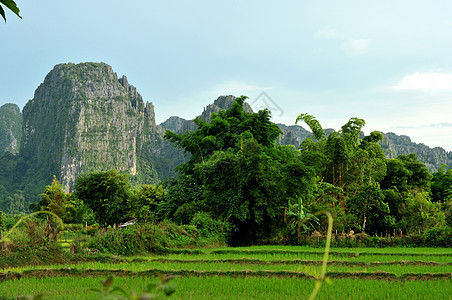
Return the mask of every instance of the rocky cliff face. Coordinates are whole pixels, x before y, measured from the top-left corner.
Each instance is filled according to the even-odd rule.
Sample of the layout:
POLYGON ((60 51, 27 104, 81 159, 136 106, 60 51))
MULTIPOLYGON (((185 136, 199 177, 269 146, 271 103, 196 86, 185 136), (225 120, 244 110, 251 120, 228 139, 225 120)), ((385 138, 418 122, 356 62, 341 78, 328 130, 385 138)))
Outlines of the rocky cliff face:
POLYGON ((277 123, 278 126, 282 132, 282 133, 277 139, 277 143, 281 145, 294 145, 297 150, 300 146, 301 142, 307 138, 312 136, 312 133, 305 129, 301 126, 297 125, 288 126, 283 124, 277 123))
POLYGON ((379 143, 387 158, 395 158, 399 155, 406 155, 412 153, 417 153, 418 159, 426 164, 430 172, 436 172, 442 165, 446 164, 452 167, 452 152, 448 152, 439 147, 431 148, 423 144, 419 144, 412 142, 408 136, 400 135, 400 136, 390 132, 383 134, 385 138, 379 143))
POLYGON ((5 152, 9 152, 13 154, 17 154, 19 150, 20 143, 22 135, 22 121, 23 123, 22 115, 18 106, 15 104, 6 103, 0 107, 0 156, 5 152))
POLYGON ((128 172, 137 177, 144 178, 150 183, 159 179, 153 167, 153 157, 158 156, 161 142, 161 134, 156 126, 154 108, 152 104, 144 101, 134 86, 129 85, 126 77, 118 78, 109 65, 102 63, 83 63, 81 64, 62 64, 55 66, 35 92, 34 98, 27 103, 23 110, 24 122, 21 154, 40 169, 44 168, 47 174, 56 174, 64 186, 71 188, 77 176, 82 173, 97 170, 115 169, 128 172))

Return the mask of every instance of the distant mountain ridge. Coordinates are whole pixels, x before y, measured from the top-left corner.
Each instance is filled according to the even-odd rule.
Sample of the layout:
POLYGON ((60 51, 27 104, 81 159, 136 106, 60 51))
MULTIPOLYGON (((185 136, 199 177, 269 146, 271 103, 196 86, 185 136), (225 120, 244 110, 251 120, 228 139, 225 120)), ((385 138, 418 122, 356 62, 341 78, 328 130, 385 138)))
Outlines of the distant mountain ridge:
MULTIPOLYGON (((414 143, 408 136, 382 132, 383 138, 380 145, 387 158, 395 158, 399 155, 406 155, 412 153, 417 153, 419 161, 423 161, 431 172, 436 172, 442 165, 446 164, 452 168, 452 152, 448 152, 440 147, 431 148, 421 143, 414 143)), ((277 139, 277 143, 283 145, 293 145, 298 149, 301 143, 307 138, 312 137, 312 133, 299 125, 288 125, 277 123, 282 133, 277 139)), ((176 116, 173 116, 160 124, 164 128, 177 133, 183 133, 189 130, 195 130, 196 126, 193 121, 184 119, 176 116)), ((203 112, 199 117, 209 122, 211 113, 217 113, 220 109, 225 110, 230 108, 235 98, 234 96, 221 96, 212 103, 204 108, 203 112)), ((324 129, 327 136, 336 130, 330 128, 324 129)), ((245 101, 245 110, 252 112, 252 108, 245 101)), ((186 160, 180 160, 181 163, 186 160)))
POLYGON ((422 143, 415 143, 411 141, 410 137, 389 132, 390 133, 384 133, 384 139, 379 143, 387 158, 395 158, 400 155, 406 155, 412 153, 416 153, 419 160, 424 162, 428 168, 430 172, 436 172, 442 165, 446 164, 450 167, 452 167, 452 151, 447 151, 440 147, 431 148, 422 143))
MULTIPOLYGON (((440 147, 431 148, 421 143, 414 143, 408 136, 402 135, 398 135, 392 132, 386 133, 381 132, 383 135, 383 140, 379 142, 380 145, 386 157, 390 159, 395 158, 400 155, 406 155, 412 153, 416 153, 419 160, 425 163, 430 172, 436 172, 442 165, 446 164, 450 167, 452 167, 452 152, 448 152, 444 149, 440 147)), ((283 133, 278 139, 277 142, 284 145, 293 145, 298 148, 302 141, 307 138, 312 137, 312 133, 301 126, 297 125, 288 126, 283 124, 278 124, 283 133)), ((328 135, 335 130, 330 128, 331 129, 325 129, 325 133, 328 135)))
MULTIPOLYGON (((69 63, 56 65, 45 78, 42 84, 37 88, 33 98, 25 106, 22 113, 16 104, 5 104, 0 107, 0 191, 5 190, 11 194, 23 189, 26 195, 39 195, 46 184, 50 183, 53 175, 56 175, 60 182, 70 190, 73 186, 75 180, 81 173, 97 170, 115 169, 130 173, 135 183, 153 183, 177 175, 173 168, 189 159, 180 149, 162 138, 166 130, 182 133, 196 129, 196 125, 193 121, 174 116, 157 125, 155 121, 154 104, 144 101, 134 86, 129 84, 126 76, 118 77, 111 67, 104 63, 91 63, 73 64, 69 63)), ((401 154, 417 153, 420 160, 425 162, 430 171, 434 172, 445 163, 452 167, 452 153, 438 147, 432 149, 425 145, 413 143, 408 136, 399 136, 393 133, 386 133, 381 144, 383 151, 388 158, 394 158, 401 154)), ((277 139, 277 143, 285 145, 294 145, 297 149, 303 140, 311 136, 311 132, 301 126, 278 124, 283 134, 277 139)), ((230 108, 235 100, 234 96, 219 96, 212 104, 206 105, 199 117, 209 123, 212 114, 230 108)), ((251 107, 245 102, 245 110, 252 112, 251 107)), ((325 129, 328 135, 334 129, 325 129)))

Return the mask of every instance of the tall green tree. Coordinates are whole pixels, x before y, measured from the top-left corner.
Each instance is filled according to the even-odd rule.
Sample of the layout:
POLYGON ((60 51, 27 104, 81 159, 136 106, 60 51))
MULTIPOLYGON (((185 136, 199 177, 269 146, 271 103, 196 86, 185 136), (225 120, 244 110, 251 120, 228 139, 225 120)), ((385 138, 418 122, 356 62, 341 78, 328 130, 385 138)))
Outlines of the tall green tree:
POLYGON ((383 137, 381 133, 374 131, 367 136, 363 136, 362 129, 366 122, 359 118, 352 118, 342 126, 340 131, 331 133, 326 137, 321 125, 313 116, 306 114, 301 114, 296 121, 304 121, 311 129, 317 141, 310 139, 305 140, 301 145, 300 149, 304 162, 315 169, 320 181, 316 192, 317 200, 313 205, 320 209, 328 209, 334 212, 337 218, 336 224, 342 231, 347 227, 372 232, 394 223, 390 215, 388 205, 385 201, 384 195, 378 184, 386 176, 386 160, 383 152, 378 143, 383 137))
POLYGON ((326 171, 324 175, 326 181, 331 183, 343 189, 345 184, 344 177, 350 157, 349 149, 347 147, 346 141, 342 135, 337 132, 332 132, 328 137, 325 147, 325 154, 327 158, 327 162, 326 171))
POLYGON ((383 137, 381 133, 374 131, 369 135, 364 137, 360 142, 358 147, 352 151, 346 174, 346 180, 349 186, 348 188, 353 192, 363 186, 375 184, 379 183, 383 179, 387 172, 386 159, 382 150, 378 143, 383 137))
POLYGON ((360 142, 359 138, 362 132, 362 128, 366 125, 364 120, 359 118, 353 117, 345 124, 341 127, 341 135, 344 139, 346 142, 347 146, 351 149, 356 149, 358 146, 360 142))
POLYGON ((310 202, 315 187, 311 170, 305 167, 296 151, 288 147, 278 146, 268 149, 251 138, 243 141, 240 150, 218 151, 204 163, 197 164, 195 168, 195 174, 203 180, 203 195, 210 212, 218 216, 220 220, 229 222, 237 230, 232 236, 232 240, 237 243, 248 243, 253 241, 264 240, 275 235, 287 225, 283 223, 284 215, 284 209, 287 204, 287 199, 306 199, 310 202))
MULTIPOLYGON (((365 123, 364 119, 352 118, 345 124, 344 124, 339 132, 333 132, 326 137, 324 130, 318 121, 311 115, 304 113, 297 117, 296 122, 303 121, 309 126, 314 136, 318 140, 315 146, 312 139, 302 143, 301 148, 303 156, 310 157, 311 162, 313 158, 318 162, 310 164, 315 165, 317 170, 322 170, 322 175, 323 180, 343 189, 349 184, 352 179, 345 177, 350 175, 350 169, 354 168, 351 164, 354 157, 357 157, 356 152, 359 150, 361 130, 365 123)), ((376 144, 375 137, 375 132, 372 136, 367 138, 365 142, 376 144)), ((366 153, 361 152, 360 154, 361 158, 366 153)))
POLYGON ((180 135, 167 131, 165 137, 191 154, 190 160, 179 168, 181 176, 172 186, 178 186, 177 190, 168 189, 169 200, 162 207, 173 209, 173 216, 182 216, 186 219, 198 211, 205 211, 217 220, 229 223, 235 229, 230 240, 236 244, 247 244, 272 237, 285 226, 284 219, 284 209, 289 198, 295 199, 298 197, 309 198, 315 188, 313 172, 303 164, 299 151, 287 146, 277 146, 275 140, 280 133, 278 126, 270 121, 270 111, 264 110, 254 113, 245 112, 242 107, 246 97, 236 99, 231 109, 212 115, 210 124, 197 118, 198 128, 194 131, 180 135), (188 193, 183 197, 178 196, 181 189, 188 193))
POLYGON ((21 190, 17 190, 12 196, 7 197, 7 200, 6 200, 9 204, 9 208, 7 212, 10 214, 20 214, 28 211, 26 206, 25 203, 25 198, 23 193, 21 190))
POLYGON ((69 194, 65 192, 63 188, 56 177, 55 175, 51 184, 51 185, 46 186, 44 191, 41 195, 41 199, 37 205, 30 204, 30 208, 35 211, 46 210, 54 213, 58 216, 64 221, 68 221, 66 209, 69 197, 69 194))
POLYGON ((198 117, 193 120, 199 127, 194 131, 188 131, 181 135, 167 130, 164 137, 175 144, 186 152, 191 154, 190 159, 187 163, 178 166, 178 170, 184 174, 193 174, 194 164, 202 162, 216 151, 221 150, 225 151, 230 148, 235 148, 243 139, 243 134, 250 134, 258 143, 268 147, 275 145, 275 141, 281 132, 278 126, 270 121, 270 110, 262 110, 257 113, 248 113, 243 110, 243 104, 247 97, 241 96, 235 100, 231 108, 225 111, 221 111, 217 114, 213 113, 209 124, 198 117))
POLYGON ((437 227, 441 227, 446 225, 446 216, 444 212, 440 210, 439 203, 432 203, 428 192, 416 189, 412 192, 405 195, 405 202, 402 209, 403 220, 406 225, 406 231, 409 233, 422 233, 430 228, 437 227))
POLYGON ((430 193, 430 188, 431 184, 432 176, 424 162, 419 161, 416 153, 412 153, 407 155, 399 155, 398 158, 400 160, 404 163, 405 168, 409 171, 409 175, 407 179, 408 186, 411 188, 415 188, 424 190, 430 193))
POLYGON ((74 195, 66 192, 55 176, 54 177, 51 185, 46 186, 44 191, 41 195, 41 200, 37 204, 33 203, 29 204, 29 208, 34 211, 48 211, 52 212, 62 219, 66 223, 82 223, 86 216, 87 211, 86 207, 81 200, 77 199, 74 195))
POLYGON ((122 174, 115 170, 97 171, 83 174, 76 179, 75 186, 75 193, 76 197, 84 202, 94 213, 96 221, 102 226, 114 225, 119 223, 127 217, 129 210, 128 199, 130 195, 131 188, 130 183, 126 174, 122 174))
POLYGON ((350 213, 351 213, 358 217, 358 221, 357 228, 362 230, 362 232, 374 232, 379 229, 383 229, 384 225, 391 225, 389 224, 381 224, 381 220, 388 220, 387 216, 390 214, 389 205, 384 201, 385 197, 378 185, 368 185, 360 188, 355 196, 350 197, 349 201, 347 201, 347 205, 350 213))
POLYGON ((310 128, 316 140, 324 140, 326 136, 325 132, 320 123, 315 117, 306 113, 303 113, 298 116, 295 121, 295 124, 298 124, 299 121, 304 121, 310 128))
POLYGON ((135 189, 129 198, 130 216, 138 219, 138 221, 154 221, 156 217, 158 206, 163 200, 165 192, 163 185, 152 185, 142 184, 139 189, 135 189))
POLYGON ((387 170, 386 174, 380 183, 382 189, 393 189, 402 192, 409 190, 408 179, 410 175, 410 171, 406 167, 402 160, 395 158, 397 159, 387 159, 386 162, 387 170))
POLYGON ((448 165, 443 165, 438 171, 432 174, 431 190, 432 194, 432 202, 444 202, 452 198, 452 168, 446 171, 448 165))

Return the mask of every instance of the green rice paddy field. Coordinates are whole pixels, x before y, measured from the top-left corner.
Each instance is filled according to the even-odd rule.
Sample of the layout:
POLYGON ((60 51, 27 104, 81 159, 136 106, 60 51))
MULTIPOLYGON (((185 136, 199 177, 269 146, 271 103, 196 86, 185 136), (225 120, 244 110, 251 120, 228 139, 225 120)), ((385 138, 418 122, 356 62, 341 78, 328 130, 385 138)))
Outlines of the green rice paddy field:
MULTIPOLYGON (((121 287, 128 291, 143 291, 147 284, 158 281, 156 274, 176 275, 173 282, 178 288, 168 299, 308 299, 315 284, 315 277, 320 275, 323 253, 321 249, 302 247, 265 246, 261 247, 209 249, 194 250, 189 253, 160 256, 136 257, 122 259, 116 263, 86 262, 76 264, 36 266, 0 270, 3 273, 9 271, 22 273, 22 279, 0 282, 0 294, 3 298, 12 299, 18 296, 43 294, 44 299, 97 299, 98 295, 88 289, 100 287, 100 282, 111 275, 115 276, 113 286, 121 287)), ((344 249, 331 249, 327 272, 332 284, 323 284, 318 295, 318 299, 452 299, 452 250, 444 248, 387 248, 383 249, 367 248, 344 249)))

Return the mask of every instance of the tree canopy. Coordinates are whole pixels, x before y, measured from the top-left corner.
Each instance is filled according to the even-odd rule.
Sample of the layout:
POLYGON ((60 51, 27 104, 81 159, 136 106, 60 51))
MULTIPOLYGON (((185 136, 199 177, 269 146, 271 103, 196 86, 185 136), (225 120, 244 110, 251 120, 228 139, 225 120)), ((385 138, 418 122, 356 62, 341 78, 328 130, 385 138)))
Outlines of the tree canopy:
MULTIPOLYGON (((311 129, 313 133, 313 138, 303 141, 300 148, 305 163, 314 167, 316 173, 322 180, 317 190, 319 195, 316 201, 308 203, 317 209, 327 209, 334 212, 336 219, 335 226, 340 229, 351 229, 370 233, 387 232, 397 229, 402 229, 411 232, 418 230, 424 230, 436 222, 437 226, 444 223, 444 216, 440 210, 440 206, 434 205, 431 201, 430 193, 432 176, 425 165, 417 159, 416 154, 402 155, 394 159, 386 159, 378 142, 382 140, 383 136, 380 132, 374 131, 365 137, 361 131, 366 121, 353 117, 337 132, 333 132, 326 136, 320 124, 312 115, 302 114, 295 121, 304 121, 311 129), (417 218, 418 222, 411 222, 417 218)), ((435 194, 444 200, 444 193, 447 182, 444 169, 435 178, 434 188, 435 194)))
POLYGON ((96 220, 100 225, 105 226, 118 224, 126 218, 129 210, 128 203, 128 199, 130 195, 131 187, 126 174, 121 174, 115 170, 111 170, 107 171, 99 171, 83 174, 76 179, 75 186, 75 193, 76 197, 84 202, 94 213, 96 220))
POLYGON ((190 216, 197 211, 205 211, 220 221, 229 222, 234 230, 231 239, 231 243, 246 244, 269 238, 279 229, 284 226, 284 208, 287 204, 287 199, 296 199, 300 197, 310 197, 315 187, 311 169, 303 164, 299 151, 290 146, 276 145, 275 140, 281 132, 276 124, 270 122, 270 111, 264 110, 254 113, 244 112, 243 106, 246 96, 235 99, 231 109, 211 115, 211 124, 195 118, 198 128, 194 131, 179 135, 168 130, 164 136, 191 154, 190 161, 179 167, 180 177, 170 184, 197 196, 182 199, 169 192, 169 197, 164 206, 171 210, 173 215, 181 217, 180 222, 188 222, 183 216, 190 216))

